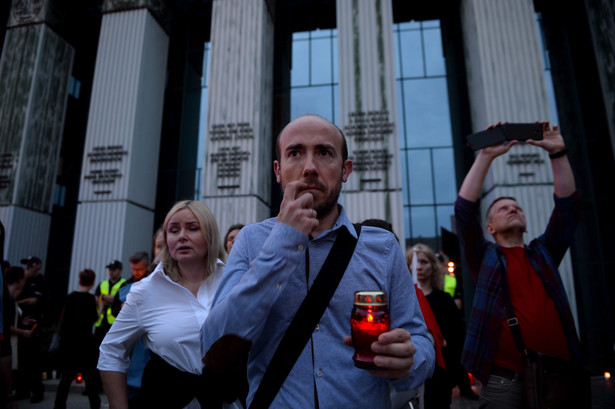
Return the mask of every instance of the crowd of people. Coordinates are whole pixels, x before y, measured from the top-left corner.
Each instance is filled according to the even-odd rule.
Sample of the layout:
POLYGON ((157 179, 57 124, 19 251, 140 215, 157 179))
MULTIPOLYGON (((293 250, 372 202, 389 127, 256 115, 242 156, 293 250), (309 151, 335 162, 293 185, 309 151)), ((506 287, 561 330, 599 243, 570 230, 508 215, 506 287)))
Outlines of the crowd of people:
MULTIPOLYGON (((299 407, 450 408, 454 388, 487 408, 524 408, 521 384, 522 362, 506 310, 508 292, 527 348, 568 361, 582 362, 580 346, 557 267, 571 241, 579 215, 579 199, 566 155, 565 142, 558 129, 543 123, 544 140, 528 142, 549 152, 554 174, 555 210, 544 234, 526 246, 523 240, 527 222, 515 198, 499 198, 488 208, 486 228, 496 243, 484 239, 478 211, 483 181, 493 159, 506 153, 516 142, 481 149, 462 186, 455 206, 458 234, 476 289, 469 321, 465 321, 454 285, 445 287, 444 256, 425 244, 416 243, 404 252, 389 222, 373 219, 354 225, 338 201, 341 189, 353 171, 344 135, 337 126, 317 115, 304 115, 290 122, 278 135, 273 170, 284 194, 278 216, 257 223, 232 225, 222 239, 215 216, 203 201, 184 200, 173 205, 153 239, 153 263, 148 252, 137 252, 129 258, 131 277, 123 277, 123 262, 115 259, 105 266, 108 277, 93 289, 97 274, 87 267, 79 273, 79 287, 67 296, 49 351, 59 356, 61 378, 55 398, 55 409, 65 408, 70 384, 78 373, 83 375, 91 409, 100 408, 103 387, 111 409, 136 408, 278 408, 299 407), (376 290, 386 293, 391 327, 376 335, 371 346, 374 369, 355 367, 349 319, 357 291, 376 290), (470 387, 468 370, 483 384, 479 397, 470 387), (305 322, 318 323, 306 329, 305 322)), ((23 267, 3 265, 3 288, 2 405, 17 408, 16 400, 28 398, 35 404, 45 398, 42 377, 43 327, 48 288, 38 256, 21 259, 23 267)))

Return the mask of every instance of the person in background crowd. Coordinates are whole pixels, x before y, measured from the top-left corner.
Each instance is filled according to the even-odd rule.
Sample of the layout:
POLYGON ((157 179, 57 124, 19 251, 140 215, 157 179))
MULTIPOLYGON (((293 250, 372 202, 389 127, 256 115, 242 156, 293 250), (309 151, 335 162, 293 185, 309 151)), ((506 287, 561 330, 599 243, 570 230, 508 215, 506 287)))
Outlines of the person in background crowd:
MULTIPOLYGON (((10 292, 9 285, 5 279, 5 275, 11 267, 7 260, 2 260, 2 273, 0 276, 0 287, 1 291, 0 296, 0 326, 1 330, 0 343, 0 408, 13 408, 17 406, 14 401, 12 373, 12 355, 13 351, 11 343, 11 328, 15 321, 16 308, 15 301, 10 292)), ((4 235, 3 228, 0 222, 0 236, 4 235)), ((2 246, 2 237, 0 237, 0 246, 2 246)), ((0 249, 0 254, 2 253, 2 249, 0 249)), ((23 269, 21 275, 23 276, 23 269)))
POLYGON ((98 391, 100 390, 99 377, 96 371, 96 349, 92 332, 93 326, 98 317, 97 305, 95 296, 89 292, 95 283, 95 272, 90 269, 84 269, 79 274, 79 289, 70 293, 67 297, 57 331, 60 336, 60 358, 61 379, 57 390, 54 409, 65 409, 70 386, 77 374, 82 372, 86 387, 86 391, 91 409, 100 409, 101 401, 98 391))
POLYGON ((464 327, 462 317, 451 296, 442 290, 444 277, 441 265, 432 249, 424 244, 417 244, 407 251, 406 256, 408 265, 416 269, 416 276, 444 339, 442 350, 445 367, 437 366, 432 377, 425 382, 425 391, 424 395, 425 409, 449 408, 451 403, 452 390, 455 385, 451 370, 459 365, 463 341, 464 327))
MULTIPOLYGON (((540 147, 548 152, 553 170, 555 206, 545 232, 525 246, 526 219, 523 210, 513 197, 496 198, 488 208, 486 229, 493 237, 495 243, 486 240, 480 221, 480 209, 479 200, 486 175, 494 159, 508 152, 518 141, 487 147, 480 150, 460 189, 455 205, 455 212, 457 231, 469 268, 476 282, 476 290, 462 357, 465 367, 483 383, 479 404, 485 408, 518 408, 522 406, 522 385, 519 380, 523 369, 520 353, 516 346, 511 328, 507 324, 506 307, 503 296, 503 284, 506 280, 525 348, 581 364, 583 359, 581 346, 558 268, 573 238, 575 229, 581 218, 581 199, 577 191, 564 140, 556 124, 552 130, 548 122, 543 122, 543 140, 528 140, 527 143, 540 147)), ((573 407, 582 407, 586 402, 570 403, 573 407)), ((581 389, 585 385, 579 385, 577 396, 584 396, 581 389)))
POLYGON ((153 245, 152 249, 153 258, 152 258, 156 264, 155 259, 162 250, 164 247, 164 236, 163 232, 162 227, 159 227, 154 234, 153 239, 153 245))
MULTIPOLYGON (((453 277, 448 270, 448 263, 450 260, 446 254, 441 251, 435 255, 442 265, 444 280, 444 291, 450 294, 456 305, 460 310, 462 319, 463 319, 463 292, 461 270, 458 270, 453 277)), ((454 382, 459 388, 460 395, 472 400, 476 400, 480 397, 471 389, 470 378, 468 373, 459 360, 453 367, 448 367, 448 371, 454 382)), ((464 328, 463 339, 461 344, 462 346, 465 339, 465 330, 464 328)), ((463 323, 465 329, 465 319, 463 323)))
POLYGON ((18 307, 15 299, 19 296, 25 284, 25 276, 24 269, 17 266, 8 268, 4 275, 5 283, 9 296, 10 303, 4 303, 7 307, 7 319, 9 323, 10 345, 11 355, 3 356, 3 364, 5 369, 7 394, 6 399, 7 403, 7 407, 17 407, 13 380, 18 377, 18 351, 19 337, 24 336, 29 337, 33 334, 28 330, 21 330, 19 326, 21 315, 21 311, 18 307))
POLYGON ((19 376, 17 384, 17 399, 31 397, 31 403, 38 403, 44 399, 44 386, 42 382, 42 365, 44 361, 42 350, 42 333, 41 329, 49 293, 47 281, 41 272, 42 262, 36 255, 21 259, 20 263, 25 265, 25 283, 22 291, 16 299, 23 316, 20 328, 30 331, 31 336, 20 336, 18 344, 18 360, 19 376))
POLYGON ((380 228, 364 226, 359 236, 341 206, 337 202, 343 184, 347 181, 352 169, 344 136, 340 129, 324 118, 314 115, 305 115, 294 120, 283 129, 277 140, 277 158, 274 162, 274 171, 284 193, 278 216, 243 228, 235 243, 213 308, 202 330, 202 341, 206 367, 215 371, 216 350, 231 335, 252 345, 248 360, 249 402, 253 401, 260 382, 280 341, 321 268, 338 234, 350 235, 358 241, 350 262, 325 313, 273 401, 271 408, 306 407, 335 408, 360 407, 389 408, 391 404, 389 394, 391 385, 400 390, 409 390, 423 383, 433 370, 434 353, 401 250, 393 234, 380 228), (371 346, 376 355, 373 362, 380 370, 367 371, 354 366, 349 321, 355 291, 380 289, 388 294, 392 330, 382 333, 371 346))
MULTIPOLYGON (((143 371, 150 358, 150 352, 145 346, 143 339, 141 337, 135 344, 131 357, 130 366, 126 375, 127 379, 127 392, 129 408, 141 408, 140 395, 143 371)), ((118 316, 132 285, 150 274, 151 267, 148 254, 146 251, 137 252, 130 256, 129 260, 131 268, 131 278, 124 283, 116 295, 113 306, 113 315, 118 316)))
POLYGON ((108 279, 101 282, 97 287, 95 291, 95 295, 98 299, 99 313, 99 317, 95 324, 95 341, 98 347, 115 320, 116 316, 114 315, 112 306, 116 295, 121 287, 127 281, 122 276, 123 265, 119 260, 115 260, 104 267, 108 270, 108 279))
POLYGON ((164 247, 158 257, 159 263, 153 273, 132 286, 119 315, 101 345, 98 365, 111 409, 128 407, 126 373, 129 367, 132 349, 139 338, 143 339, 152 356, 143 373, 141 390, 142 408, 194 408, 205 407, 210 408, 223 407, 215 392, 218 387, 216 380, 203 375, 203 364, 201 360, 199 331, 207 316, 225 266, 218 257, 222 252, 222 244, 214 216, 203 202, 187 200, 176 203, 166 216, 163 226, 164 238, 164 247))
POLYGON ((236 238, 240 231, 244 226, 243 224, 233 224, 228 230, 224 238, 224 248, 227 254, 230 254, 231 250, 236 238))

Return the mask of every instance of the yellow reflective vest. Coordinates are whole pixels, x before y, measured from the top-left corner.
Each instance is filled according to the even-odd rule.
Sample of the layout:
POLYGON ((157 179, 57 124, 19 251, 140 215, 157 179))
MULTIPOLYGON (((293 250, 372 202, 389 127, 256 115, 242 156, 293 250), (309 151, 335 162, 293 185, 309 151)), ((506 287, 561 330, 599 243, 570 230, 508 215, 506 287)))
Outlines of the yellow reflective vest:
POLYGON ((444 291, 448 293, 454 298, 457 284, 457 280, 456 277, 445 273, 444 276, 444 291))
MULTIPOLYGON (((122 278, 110 288, 110 284, 109 280, 102 281, 100 284, 100 291, 101 295, 108 295, 115 296, 124 282, 126 282, 126 278, 122 278)), ((110 305, 105 311, 101 312, 99 318, 95 324, 95 327, 98 327, 102 324, 103 316, 106 316, 107 324, 112 325, 116 317, 112 313, 112 309, 110 305)))

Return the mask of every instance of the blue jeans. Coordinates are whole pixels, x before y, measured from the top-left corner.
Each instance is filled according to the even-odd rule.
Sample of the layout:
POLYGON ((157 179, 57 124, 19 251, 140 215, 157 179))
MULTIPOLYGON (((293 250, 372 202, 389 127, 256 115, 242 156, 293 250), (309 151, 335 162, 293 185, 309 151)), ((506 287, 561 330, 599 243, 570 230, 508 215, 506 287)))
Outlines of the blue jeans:
POLYGON ((521 407, 522 389, 520 378, 510 379, 495 375, 491 375, 488 379, 487 384, 483 386, 480 396, 479 404, 479 408, 484 409, 518 409, 521 407))

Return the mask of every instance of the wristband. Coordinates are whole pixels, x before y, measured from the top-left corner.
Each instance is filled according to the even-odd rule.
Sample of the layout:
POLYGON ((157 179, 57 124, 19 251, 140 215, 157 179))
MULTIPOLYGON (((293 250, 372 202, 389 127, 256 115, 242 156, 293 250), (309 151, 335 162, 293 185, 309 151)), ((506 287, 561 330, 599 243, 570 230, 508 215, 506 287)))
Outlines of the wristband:
POLYGON ((566 155, 567 155, 568 151, 567 148, 565 148, 561 150, 552 154, 549 154, 550 159, 554 159, 562 157, 566 155))

